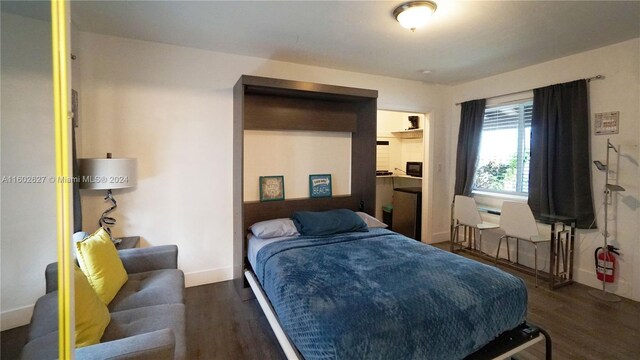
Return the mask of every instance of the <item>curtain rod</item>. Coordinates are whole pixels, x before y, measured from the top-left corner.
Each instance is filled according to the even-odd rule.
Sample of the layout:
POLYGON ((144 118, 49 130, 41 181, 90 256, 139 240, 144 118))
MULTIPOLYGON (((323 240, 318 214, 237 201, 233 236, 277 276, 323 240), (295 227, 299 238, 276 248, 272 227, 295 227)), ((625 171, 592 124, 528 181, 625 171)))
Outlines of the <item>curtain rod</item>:
MULTIPOLYGON (((486 99, 490 99, 499 97, 512 95, 526 92, 534 90, 532 89, 527 89, 529 90, 525 90, 499 95, 489 97, 486 99)), ((606 78, 604 76, 599 74, 600 75, 598 75, 591 77, 583 79, 588 81, 586 82, 589 82, 593 80, 598 80, 606 78)), ((457 102, 459 103, 455 103, 455 105, 460 105, 461 103, 457 102)))

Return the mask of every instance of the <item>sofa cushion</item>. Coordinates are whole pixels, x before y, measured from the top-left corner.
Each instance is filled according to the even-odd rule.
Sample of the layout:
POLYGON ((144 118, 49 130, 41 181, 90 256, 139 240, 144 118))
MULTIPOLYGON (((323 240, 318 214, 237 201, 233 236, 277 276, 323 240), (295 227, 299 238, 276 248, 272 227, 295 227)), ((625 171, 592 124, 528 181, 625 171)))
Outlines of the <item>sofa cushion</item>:
POLYGON ((132 274, 130 274, 128 280, 113 299, 109 305, 109 310, 112 312, 132 309, 147 306, 165 304, 184 304, 184 276, 182 270, 172 269, 166 269, 132 274))
POLYGON ((21 355, 21 360, 30 360, 53 359, 58 359, 59 354, 58 351, 58 342, 59 334, 57 330, 57 320, 55 323, 56 330, 45 335, 29 341, 23 348, 21 355))
POLYGON ((114 245, 109 235, 102 227, 93 234, 82 241, 76 243, 76 252, 79 265, 99 297, 105 305, 108 305, 127 280, 128 277, 122 262, 114 245))
POLYGON ((57 332, 58 328, 58 291, 54 291, 43 296, 38 299, 35 305, 28 333, 28 340, 30 341, 40 337, 44 336, 53 332, 57 332))
POLYGON ((101 341, 106 342, 159 330, 166 329, 171 329, 175 337, 175 359, 185 359, 186 353, 185 306, 182 304, 164 304, 144 307, 114 312, 111 315, 111 321, 105 332, 101 341))
POLYGON ((83 273, 77 266, 74 266, 74 271, 75 325, 75 343, 76 347, 82 347, 99 343, 105 329, 109 323, 110 319, 109 311, 106 306, 99 298, 83 273))
POLYGON ((172 330, 168 329, 156 331, 98 344, 87 347, 76 349, 75 353, 76 359, 87 360, 124 359, 147 360, 174 360, 175 352, 175 337, 172 330))

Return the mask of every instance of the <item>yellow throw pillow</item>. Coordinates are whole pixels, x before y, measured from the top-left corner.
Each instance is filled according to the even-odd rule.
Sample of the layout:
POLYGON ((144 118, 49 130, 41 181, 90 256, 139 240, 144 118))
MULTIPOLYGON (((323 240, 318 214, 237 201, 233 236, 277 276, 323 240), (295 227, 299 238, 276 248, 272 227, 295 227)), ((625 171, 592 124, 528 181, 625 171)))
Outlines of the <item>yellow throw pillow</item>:
POLYGON ((110 321, 110 314, 105 304, 100 300, 81 269, 74 265, 75 293, 75 305, 76 347, 82 347, 99 343, 102 336, 110 321))
POLYGON ((104 304, 108 305, 128 279, 128 276, 116 249, 107 232, 102 227, 93 234, 82 241, 76 243, 76 253, 80 267, 86 276, 88 281, 104 304))

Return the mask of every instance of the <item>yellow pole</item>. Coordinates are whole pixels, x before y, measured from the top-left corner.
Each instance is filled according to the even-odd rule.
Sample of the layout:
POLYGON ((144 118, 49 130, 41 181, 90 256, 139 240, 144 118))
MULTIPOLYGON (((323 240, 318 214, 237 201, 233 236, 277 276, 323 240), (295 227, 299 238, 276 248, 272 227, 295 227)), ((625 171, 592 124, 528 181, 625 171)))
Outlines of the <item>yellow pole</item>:
POLYGON ((58 255, 59 337, 59 359, 72 359, 75 347, 73 313, 73 294, 71 249, 72 219, 72 184, 69 180, 72 176, 69 108, 68 65, 69 56, 67 38, 67 4, 65 0, 51 0, 52 30, 53 80, 54 91, 55 176, 57 227, 58 255))

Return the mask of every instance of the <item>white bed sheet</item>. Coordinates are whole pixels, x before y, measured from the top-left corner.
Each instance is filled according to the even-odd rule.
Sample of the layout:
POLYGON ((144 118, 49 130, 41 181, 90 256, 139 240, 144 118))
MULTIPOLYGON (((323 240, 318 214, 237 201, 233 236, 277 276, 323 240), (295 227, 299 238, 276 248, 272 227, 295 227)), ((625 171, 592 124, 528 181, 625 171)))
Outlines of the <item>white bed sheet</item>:
POLYGON ((258 251, 263 247, 267 245, 275 242, 293 239, 300 236, 295 236, 279 237, 267 239, 263 239, 255 237, 252 233, 247 234, 248 240, 248 246, 247 253, 248 259, 255 272, 255 265, 257 257, 258 251))

